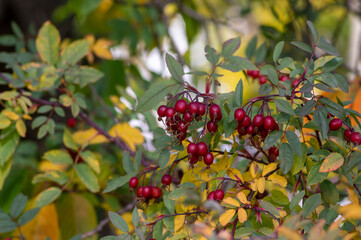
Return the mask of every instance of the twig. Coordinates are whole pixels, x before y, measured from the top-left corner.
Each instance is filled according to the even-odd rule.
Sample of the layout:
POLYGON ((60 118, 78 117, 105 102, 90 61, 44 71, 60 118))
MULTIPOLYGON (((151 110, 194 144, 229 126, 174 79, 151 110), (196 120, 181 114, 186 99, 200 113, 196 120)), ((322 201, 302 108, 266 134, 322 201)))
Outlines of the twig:
POLYGON ((359 187, 354 183, 353 185, 357 191, 360 196, 361 196, 361 191, 359 187))

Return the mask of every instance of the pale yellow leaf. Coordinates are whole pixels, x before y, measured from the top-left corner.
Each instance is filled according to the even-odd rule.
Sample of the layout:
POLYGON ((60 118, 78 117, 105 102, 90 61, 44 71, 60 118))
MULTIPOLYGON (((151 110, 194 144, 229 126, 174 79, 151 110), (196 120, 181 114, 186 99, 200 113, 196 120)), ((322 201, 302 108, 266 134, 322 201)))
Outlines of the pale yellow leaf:
POLYGON ((277 168, 277 164, 275 163, 271 163, 269 164, 263 168, 262 175, 263 176, 264 176, 273 171, 277 168))
POLYGON ((224 226, 232 219, 236 212, 236 210, 234 209, 230 209, 225 212, 219 217, 219 221, 222 226, 224 226))
POLYGON ((2 114, 6 116, 8 118, 12 120, 16 120, 15 121, 19 119, 19 115, 12 111, 13 110, 6 109, 2 111, 2 114))
POLYGON ((250 182, 250 187, 253 191, 257 191, 257 185, 258 187, 257 180, 258 179, 254 179, 254 180, 250 182))
POLYGON ((257 188, 260 193, 263 193, 265 189, 265 178, 263 177, 259 178, 257 180, 257 188))
POLYGON ((237 207, 240 207, 240 203, 235 199, 231 197, 228 197, 224 199, 223 202, 230 205, 237 207))
POLYGON ((275 174, 273 174, 269 176, 268 179, 269 180, 276 184, 277 184, 282 187, 286 187, 287 186, 287 182, 286 178, 285 178, 282 176, 275 174))
POLYGON ((340 210, 340 212, 344 218, 349 219, 361 219, 361 206, 357 204, 349 204, 349 205, 341 207, 340 210))
POLYGON ((213 169, 218 172, 222 171, 229 168, 230 167, 229 164, 229 159, 228 154, 225 150, 223 157, 216 162, 216 163, 212 165, 212 169, 213 169))
POLYGON ((290 230, 292 229, 287 228, 284 226, 280 226, 277 230, 280 236, 283 236, 287 238, 285 239, 294 240, 303 240, 302 236, 295 230, 290 230))
POLYGON ((95 55, 99 57, 100 58, 111 60, 113 58, 111 53, 109 49, 109 47, 113 44, 111 41, 104 38, 101 38, 97 40, 92 49, 95 55))
POLYGON ((141 144, 144 142, 144 138, 140 130, 137 129, 130 126, 129 123, 119 123, 114 126, 113 126, 109 132, 110 135, 114 137, 119 137, 127 143, 127 144, 131 149, 131 150, 135 151, 135 145, 137 144, 141 144))
POLYGON ((250 172, 252 177, 255 178, 257 174, 259 168, 257 164, 254 162, 253 161, 250 167, 250 172))
POLYGON ((75 132, 72 136, 76 144, 80 145, 84 145, 85 143, 92 144, 98 144, 108 142, 108 140, 102 135, 98 134, 98 132, 96 129, 92 128, 87 130, 82 130, 75 132))
POLYGON ((240 223, 245 223, 243 222, 247 221, 247 213, 245 209, 243 208, 239 208, 238 211, 238 219, 240 223))
POLYGON ((18 119, 16 122, 15 126, 18 133, 21 137, 25 137, 26 133, 26 126, 23 120, 22 119, 18 119))
POLYGON ((320 219, 318 223, 314 226, 312 228, 310 231, 308 238, 308 240, 316 240, 323 239, 325 235, 325 230, 323 228, 326 222, 326 220, 324 219, 320 219))
POLYGON ((232 168, 228 170, 227 173, 229 175, 231 179, 237 180, 241 180, 243 183, 244 181, 241 171, 240 173, 240 170, 233 168, 232 168))
POLYGON ((246 195, 242 192, 240 192, 237 194, 237 198, 242 202, 240 203, 246 204, 250 203, 249 202, 247 199, 246 195))
POLYGON ((2 115, 0 115, 0 129, 4 129, 8 127, 11 123, 11 121, 9 119, 2 115))
POLYGON ((43 240, 47 239, 56 240, 60 239, 58 217, 58 215, 54 204, 50 204, 41 208, 39 212, 34 219, 29 222, 21 227, 21 233, 25 236, 27 240, 43 240))
POLYGON ((346 188, 349 198, 350 201, 354 204, 359 204, 359 199, 355 192, 351 189, 347 188, 346 188))
POLYGON ((176 216, 174 220, 174 231, 176 232, 184 226, 185 222, 185 215, 178 215, 180 216, 176 216))

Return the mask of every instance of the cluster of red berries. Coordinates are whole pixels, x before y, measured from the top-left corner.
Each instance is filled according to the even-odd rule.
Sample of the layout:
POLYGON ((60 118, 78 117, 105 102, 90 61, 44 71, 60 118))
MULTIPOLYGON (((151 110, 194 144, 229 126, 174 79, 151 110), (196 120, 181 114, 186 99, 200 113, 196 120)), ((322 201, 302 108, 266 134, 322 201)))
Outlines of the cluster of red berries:
POLYGON ((268 159, 272 162, 276 161, 275 160, 279 155, 279 149, 276 147, 271 147, 270 149, 269 147, 268 154, 269 159, 268 157, 268 159))
POLYGON ((240 136, 243 136, 248 134, 252 136, 258 133, 260 134, 262 138, 265 138, 268 134, 270 132, 275 130, 279 130, 279 127, 275 120, 272 116, 263 116, 262 114, 258 114, 254 116, 253 121, 250 120, 252 119, 248 116, 243 108, 239 108, 235 110, 234 115, 235 120, 239 122, 238 123, 237 130, 240 136))
POLYGON ((197 143, 189 143, 187 147, 188 159, 190 164, 192 165, 196 163, 201 159, 203 158, 204 163, 208 166, 212 164, 214 160, 214 157, 212 153, 208 151, 208 148, 206 144, 202 141, 201 141, 197 143))
MULTIPOLYGON (((132 189, 137 189, 136 191, 137 197, 147 199, 145 200, 155 199, 159 199, 162 195, 162 191, 160 187, 148 185, 149 186, 142 186, 138 187, 139 181, 140 180, 136 177, 132 177, 129 181, 129 187, 132 189)), ((171 175, 167 174, 164 174, 161 180, 161 181, 165 187, 171 184, 172 180, 172 179, 171 175)))
POLYGON ((264 75, 260 75, 260 74, 259 70, 248 70, 247 69, 246 74, 254 79, 258 79, 260 85, 262 85, 266 83, 267 81, 267 77, 264 75))
MULTIPOLYGON (((345 140, 352 143, 357 145, 361 145, 361 133, 353 131, 355 130, 353 129, 348 128, 344 130, 344 135, 343 135, 345 140)), ((329 128, 331 131, 335 131, 339 130, 342 126, 343 125, 343 121, 342 120, 338 118, 333 118, 329 123, 329 128)))
POLYGON ((225 195, 223 191, 224 190, 219 189, 218 190, 212 191, 208 194, 207 199, 208 200, 222 201, 225 195))

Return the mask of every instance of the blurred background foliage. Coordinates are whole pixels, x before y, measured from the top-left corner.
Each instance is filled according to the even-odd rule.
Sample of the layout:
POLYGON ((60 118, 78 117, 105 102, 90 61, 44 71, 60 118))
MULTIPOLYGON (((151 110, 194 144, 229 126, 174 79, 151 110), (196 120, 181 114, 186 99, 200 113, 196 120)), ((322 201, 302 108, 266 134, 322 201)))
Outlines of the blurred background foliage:
MULTIPOLYGON (((127 122, 132 126, 141 128, 147 144, 144 149, 151 150, 149 126, 157 126, 152 113, 136 114, 133 110, 137 100, 151 83, 160 78, 169 76, 164 63, 164 52, 170 52, 182 62, 186 69, 209 71, 209 66, 204 56, 204 47, 208 44, 219 50, 223 41, 241 35, 242 43, 238 55, 247 56, 246 47, 255 52, 254 62, 260 65, 265 62, 272 62, 272 47, 281 40, 288 42, 296 40, 311 43, 311 38, 306 27, 306 21, 310 20, 315 24, 321 35, 325 35, 340 52, 344 59, 344 64, 339 71, 348 76, 348 80, 353 86, 348 96, 331 93, 343 99, 356 99, 352 108, 360 112, 361 96, 358 92, 360 81, 361 1, 354 0, 167 0, 74 0, 42 1, 0 0, 0 27, 2 35, 20 30, 14 25, 10 25, 11 21, 17 22, 25 35, 17 35, 26 40, 34 38, 42 23, 49 19, 58 27, 62 36, 64 47, 70 39, 87 38, 92 45, 85 62, 98 68, 104 72, 104 78, 92 87, 81 90, 88 97, 89 115, 105 128, 110 128, 113 124, 109 117, 116 121, 127 122)), ((22 230, 35 239, 41 239, 51 232, 52 239, 67 239, 71 236, 88 231, 94 228, 99 220, 106 217, 106 211, 119 209, 132 199, 127 186, 120 188, 112 195, 98 195, 85 192, 76 180, 71 187, 73 192, 62 196, 58 202, 43 208, 33 223, 22 230), (57 221, 47 221, 51 218, 57 221)), ((56 133, 45 140, 35 142, 31 131, 27 136, 27 141, 22 141, 14 156, 14 166, 0 193, 0 208, 9 209, 12 200, 20 191, 31 197, 45 186, 32 184, 28 179, 37 173, 54 167, 39 160, 45 149, 51 149, 61 144, 62 135, 56 133)), ((242 72, 235 73, 225 70, 220 70, 219 86, 213 86, 215 91, 224 92, 232 91, 241 77, 244 82, 244 99, 258 95, 259 83, 246 78, 242 72)), ((101 188, 105 186, 108 176, 115 172, 121 175, 125 172, 119 163, 122 153, 114 154, 115 146, 107 145, 96 150, 105 159, 99 178, 101 188)), ((307 56, 287 43, 282 54, 303 61, 307 56)), ((1 51, 21 51, 24 46, 14 46, 1 38, 1 51)), ((86 129, 85 124, 80 122, 77 126, 78 130, 86 129)), ((195 82, 205 79, 193 77, 187 79, 195 82)), ((0 65, 0 71, 6 71, 4 65, 0 65)), ((104 232, 110 231, 105 227, 104 232)))

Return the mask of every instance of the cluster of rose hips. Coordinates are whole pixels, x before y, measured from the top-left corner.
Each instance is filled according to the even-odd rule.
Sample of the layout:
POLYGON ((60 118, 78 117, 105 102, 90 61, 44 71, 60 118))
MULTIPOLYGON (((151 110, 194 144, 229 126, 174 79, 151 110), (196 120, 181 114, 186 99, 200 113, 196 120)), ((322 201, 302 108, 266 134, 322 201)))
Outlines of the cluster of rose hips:
POLYGON ((267 77, 264 75, 260 75, 260 71, 258 70, 248 70, 247 69, 246 74, 254 79, 258 79, 260 85, 262 85, 266 83, 267 81, 267 77))
MULTIPOLYGON (((361 143, 361 133, 353 131, 355 130, 348 128, 344 130, 344 139, 349 142, 352 142, 353 144, 360 145, 361 143)), ((335 131, 339 130, 342 126, 343 125, 343 121, 342 120, 338 118, 333 118, 329 123, 329 128, 331 131, 335 131)))
POLYGON ((208 194, 207 199, 208 200, 222 201, 225 195, 223 191, 224 190, 219 189, 218 190, 212 191, 208 194))
MULTIPOLYGON (((160 187, 148 185, 149 186, 139 186, 138 188, 139 180, 137 177, 132 177, 129 181, 129 187, 132 189, 136 189, 137 187, 136 193, 138 198, 143 198, 146 200, 155 199, 159 199, 162 195, 162 191, 160 187)), ((171 184, 172 180, 172 179, 171 175, 167 174, 166 174, 162 177, 161 181, 163 184, 163 186, 167 186, 171 184)))
POLYGON ((212 153, 208 151, 208 148, 206 144, 202 141, 201 141, 197 143, 189 143, 187 147, 188 159, 190 164, 192 165, 196 163, 200 160, 203 159, 204 163, 208 166, 212 164, 214 159, 214 157, 212 153))
POLYGON ((275 120, 272 116, 263 116, 263 114, 258 114, 254 116, 253 120, 248 116, 243 108, 239 108, 235 110, 234 115, 235 120, 239 122, 238 123, 237 130, 240 136, 243 136, 248 134, 252 136, 258 133, 259 133, 262 138, 266 137, 270 131, 279 130, 279 127, 275 120))

